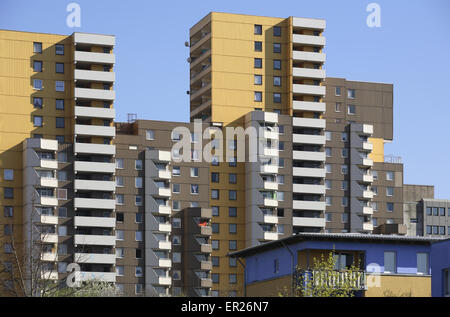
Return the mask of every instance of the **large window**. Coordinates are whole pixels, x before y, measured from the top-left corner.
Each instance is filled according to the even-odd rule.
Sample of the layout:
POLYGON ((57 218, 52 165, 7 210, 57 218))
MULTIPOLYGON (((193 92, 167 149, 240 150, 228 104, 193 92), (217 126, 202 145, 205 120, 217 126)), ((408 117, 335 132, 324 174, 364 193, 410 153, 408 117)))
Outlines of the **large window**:
POLYGON ((277 26, 274 26, 273 29, 273 35, 277 37, 281 36, 281 27, 277 26))
POLYGON ((384 273, 396 273, 397 268, 396 263, 396 252, 392 251, 385 251, 384 254, 384 273))
POLYGON ((43 81, 40 79, 34 79, 33 82, 33 89, 38 90, 42 90, 43 88, 43 81))
POLYGON ((347 90, 348 96, 349 99, 354 99, 355 97, 355 90, 353 89, 349 89, 347 90))
POLYGON ((33 119, 33 123, 35 127, 42 127, 43 125, 43 117, 41 116, 34 116, 33 119))
POLYGON ((42 61, 34 61, 33 64, 33 70, 36 72, 42 72, 42 65, 43 65, 42 61))
POLYGON ((262 35, 262 25, 254 25, 254 34, 257 35, 262 35))
POLYGON ((262 85, 262 75, 254 75, 254 84, 257 85, 262 85))
POLYGON ((429 274, 429 258, 428 253, 417 253, 417 273, 420 274, 429 274))
POLYGON ((56 117, 56 128, 64 128, 65 126, 65 122, 63 117, 56 117))
POLYGON ((56 109, 57 110, 64 110, 64 99, 56 99, 55 103, 56 109))
POLYGON ((262 68, 262 59, 260 58, 255 58, 254 61, 254 68, 262 68))
POLYGON ((274 70, 281 70, 281 60, 274 60, 273 62, 273 66, 274 70))
POLYGON ((64 63, 56 63, 55 65, 55 69, 56 73, 60 73, 63 74, 64 72, 64 63))
POLYGON ((55 47, 55 54, 58 55, 64 55, 64 45, 60 44, 56 44, 55 47))
POLYGON ((257 102, 262 102, 262 92, 256 91, 254 93, 254 101, 257 102))
POLYGON ((281 53, 281 44, 279 43, 274 43, 273 46, 273 53, 281 53))
POLYGON ((59 92, 64 92, 64 81, 55 81, 55 90, 59 92))
POLYGON ((33 52, 36 53, 42 53, 42 43, 40 42, 34 42, 33 45, 33 52))
POLYGON ((262 52, 262 42, 260 41, 255 41, 254 44, 254 50, 257 52, 262 52))

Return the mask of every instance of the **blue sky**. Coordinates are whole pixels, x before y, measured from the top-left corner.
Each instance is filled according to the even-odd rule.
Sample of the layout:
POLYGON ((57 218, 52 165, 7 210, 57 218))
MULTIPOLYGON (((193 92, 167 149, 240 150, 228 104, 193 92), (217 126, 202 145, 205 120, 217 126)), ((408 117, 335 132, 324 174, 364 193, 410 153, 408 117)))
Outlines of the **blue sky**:
POLYGON ((116 35, 117 74, 116 89, 117 121, 125 121, 127 113, 138 113, 138 118, 147 119, 181 121, 189 121, 189 101, 185 91, 189 89, 188 49, 184 46, 190 27, 209 12, 214 11, 283 17, 295 16, 327 19, 326 70, 329 77, 343 77, 353 80, 394 83, 394 143, 386 145, 386 153, 402 157, 405 165, 404 181, 408 184, 435 184, 437 198, 450 198, 449 185, 449 128, 450 100, 443 95, 449 90, 450 52, 450 0, 394 0, 382 1, 348 0, 344 1, 328 0, 270 0, 185 1, 49 0, 32 1, 26 0, 0 0, 0 28, 28 31, 64 34, 70 34, 74 31, 112 34, 116 35), (66 5, 76 1, 81 7, 81 28, 70 28, 66 26, 66 5), (366 6, 373 1, 381 6, 381 28, 369 28, 366 24, 366 6))

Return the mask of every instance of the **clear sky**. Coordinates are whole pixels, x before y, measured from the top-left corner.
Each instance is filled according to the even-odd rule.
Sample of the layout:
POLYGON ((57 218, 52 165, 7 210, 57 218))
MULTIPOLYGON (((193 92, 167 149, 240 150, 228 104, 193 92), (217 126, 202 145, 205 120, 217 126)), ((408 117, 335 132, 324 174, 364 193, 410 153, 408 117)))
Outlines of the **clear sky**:
POLYGON ((432 184, 436 186, 436 198, 450 199, 450 128, 449 124, 450 99, 444 95, 450 91, 450 1, 446 0, 280 0, 186 0, 159 1, 79 0, 75 1, 59 0, 0 0, 0 29, 5 29, 64 34, 79 32, 114 34, 116 38, 116 98, 117 121, 125 121, 127 113, 137 113, 140 119, 189 121, 189 100, 186 92, 189 88, 188 48, 184 46, 190 27, 211 11, 282 17, 294 16, 327 19, 326 69, 328 77, 342 77, 352 80, 392 83, 394 87, 394 143, 386 145, 386 153, 402 157, 404 165, 404 182, 408 184, 432 184), (66 25, 66 6, 73 1, 81 6, 81 28, 71 28, 66 25), (370 2, 377 2, 381 8, 381 28, 369 28, 366 23, 367 16, 366 7, 370 2))

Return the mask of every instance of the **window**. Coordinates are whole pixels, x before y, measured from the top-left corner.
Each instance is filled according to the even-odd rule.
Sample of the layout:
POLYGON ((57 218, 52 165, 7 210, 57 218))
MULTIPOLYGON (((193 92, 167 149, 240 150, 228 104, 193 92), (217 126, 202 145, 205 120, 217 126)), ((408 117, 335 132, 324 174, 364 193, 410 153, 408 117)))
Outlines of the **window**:
POLYGON ((179 270, 173 270, 172 273, 172 279, 175 280, 181 280, 181 271, 179 270))
POLYGON ((273 79, 273 85, 276 86, 281 86, 281 77, 279 76, 274 76, 273 79))
POLYGON ((8 187, 4 187, 4 198, 7 199, 13 199, 14 197, 14 195, 13 188, 8 187))
POLYGON ((340 112, 341 110, 341 103, 335 103, 335 112, 340 112))
POLYGON ((273 102, 276 103, 281 103, 281 94, 279 93, 273 93, 273 102))
POLYGON ((43 81, 40 79, 34 79, 33 82, 33 88, 36 90, 42 90, 43 88, 43 81))
POLYGON ((180 167, 178 166, 173 166, 172 171, 172 175, 175 176, 180 176, 180 167))
POLYGON ((141 259, 142 257, 142 250, 140 249, 136 249, 135 252, 136 259, 141 259))
POLYGON ((14 173, 13 169, 4 169, 4 180, 13 180, 14 178, 14 173))
POLYGON ((325 183, 325 189, 331 189, 332 187, 332 181, 330 180, 325 180, 324 185, 325 183))
POLYGON ((215 273, 214 273, 212 275, 211 273, 211 278, 213 283, 219 283, 219 274, 215 273))
POLYGON ((60 73, 63 74, 64 72, 64 63, 56 63, 55 66, 55 71, 56 73, 60 73))
POLYGON ((42 61, 33 61, 33 71, 36 72, 42 72, 42 65, 43 65, 42 61))
POLYGON ((64 128, 65 126, 65 122, 63 117, 56 117, 56 128, 64 128))
POLYGON ((57 249, 57 254, 60 255, 66 255, 67 253, 67 245, 65 244, 58 244, 57 249))
POLYGON ((230 240, 229 243, 229 250, 236 250, 237 248, 237 241, 235 240, 230 240))
POLYGON ((393 196, 394 190, 394 188, 392 187, 386 187, 386 196, 393 196))
POLYGON ((4 253, 6 254, 10 254, 14 251, 13 250, 12 244, 8 243, 4 243, 4 253))
POLYGON ((396 273, 396 252, 390 251, 385 251, 384 254, 384 273, 396 273))
POLYGON ((61 170, 57 172, 57 175, 58 181, 66 181, 67 179, 67 171, 61 170))
POLYGON ((33 100, 33 104, 34 108, 38 108, 38 109, 42 108, 43 102, 43 98, 39 97, 34 97, 33 100))
POLYGON ((64 55, 64 45, 60 44, 56 44, 55 47, 55 54, 58 55, 64 55))
POLYGON ((373 202, 372 200, 371 204, 371 208, 372 206, 373 211, 378 211, 378 203, 377 202, 373 202))
POLYGON ((254 61, 254 68, 262 68, 262 59, 260 58, 255 58, 254 61))
POLYGON ((341 201, 341 205, 345 207, 349 206, 348 205, 348 197, 342 197, 341 201))
POLYGON ((395 180, 394 179, 394 172, 392 171, 387 171, 386 174, 386 180, 391 181, 395 180))
POLYGON ((332 214, 330 213, 325 213, 325 218, 326 222, 332 222, 332 214))
POLYGON ((135 216, 135 223, 142 223, 143 221, 143 215, 140 211, 139 213, 136 213, 135 216))
POLYGON ((8 236, 11 235, 12 235, 13 229, 12 225, 10 224, 5 224, 4 227, 4 235, 8 236))
POLYGON ((332 149, 330 148, 325 148, 325 152, 327 157, 331 157, 332 155, 332 149))
POLYGON ((433 212, 433 216, 438 216, 438 208, 436 207, 434 207, 432 208, 433 212))
POLYGON ((55 90, 58 92, 64 92, 64 81, 55 81, 55 90))
POLYGON ((141 231, 136 231, 135 234, 135 240, 138 241, 142 241, 143 239, 143 232, 141 231))
POLYGON ((143 168, 143 161, 141 160, 135 160, 135 169, 138 170, 142 170, 143 168))
POLYGON ((255 41, 254 44, 254 51, 257 52, 262 52, 262 42, 260 41, 255 41))
POLYGON ((441 207, 439 209, 439 215, 441 216, 445 216, 445 208, 441 207))
POLYGON ((262 25, 254 25, 254 34, 257 35, 262 35, 262 25))
POLYGON ((341 156, 344 158, 348 158, 348 148, 343 148, 341 151, 341 156))
POLYGON ((274 70, 281 70, 281 60, 275 60, 277 59, 273 60, 273 66, 274 70))
POLYGON ((124 266, 116 266, 116 275, 119 276, 123 276, 124 274, 124 266))
POLYGON ((229 200, 236 200, 237 198, 237 191, 233 190, 229 190, 229 200))
POLYGON ((211 174, 211 182, 215 183, 219 183, 219 173, 213 172, 211 174))
POLYGON ((197 184, 191 184, 191 194, 199 194, 199 185, 197 184))
POLYGON ((445 235, 445 226, 440 226, 439 229, 439 235, 445 235))
POLYGON ((141 206, 142 204, 142 196, 138 195, 136 195, 135 198, 135 205, 137 206, 141 206))
POLYGON ((281 44, 279 43, 273 43, 273 53, 281 53, 281 44))
POLYGON ((229 233, 234 234, 237 232, 237 225, 235 224, 229 224, 229 233))
POLYGON ((229 173, 229 183, 232 184, 236 184, 237 182, 237 174, 233 173, 229 173))
POLYGON ((220 245, 219 240, 213 240, 211 241, 212 245, 212 249, 214 250, 218 250, 220 245))
POLYGON ((172 221, 172 227, 175 228, 181 228, 181 218, 173 218, 172 221))
POLYGON ((332 204, 332 197, 328 196, 327 197, 326 195, 325 200, 327 206, 331 206, 332 204))
POLYGON ((212 233, 219 233, 220 231, 220 224, 216 223, 212 223, 211 225, 212 229, 212 233))
POLYGON ((116 204, 119 205, 123 205, 124 203, 124 195, 122 194, 116 194, 116 204))
POLYGON ((123 169, 124 167, 124 160, 120 158, 116 158, 116 169, 123 169))
POLYGON ((215 200, 219 199, 219 190, 215 189, 212 189, 211 192, 211 199, 215 199, 215 200))
POLYGON ((341 213, 341 222, 344 223, 348 223, 348 215, 347 213, 343 213, 342 215, 341 213))
POLYGON ((175 245, 180 245, 181 243, 181 236, 179 235, 176 235, 172 236, 172 243, 175 245))
POLYGON ((36 53, 42 53, 42 43, 38 42, 34 42, 33 45, 33 52, 36 53))
POLYGON ((335 96, 341 96, 341 87, 335 87, 335 96))
POLYGON ((346 165, 342 165, 341 168, 341 174, 346 175, 348 172, 348 166, 346 165))
POLYGON ((284 201, 284 192, 279 192, 281 191, 277 192, 277 200, 280 201, 284 201))
POLYGON ((180 193, 180 186, 181 188, 180 184, 178 184, 174 183, 172 187, 172 192, 175 193, 180 193))
POLYGON ((42 117, 40 116, 34 116, 33 119, 33 125, 36 127, 42 127, 42 117))
POLYGON ((341 184, 341 190, 345 190, 344 191, 348 189, 348 181, 342 181, 341 184))
POLYGON ((432 233, 432 226, 428 225, 426 227, 426 233, 431 235, 432 233))
POLYGON ((328 131, 325 131, 326 142, 327 141, 331 141, 332 139, 332 132, 328 131))
POLYGON ((450 269, 446 269, 444 273, 444 293, 446 296, 450 295, 450 269))
POLYGON ((119 222, 123 222, 124 220, 124 214, 121 212, 117 212, 116 215, 116 221, 119 222))
POLYGON ((354 99, 355 97, 355 90, 353 89, 349 89, 347 90, 348 96, 349 99, 354 99))
POLYGON ((280 168, 284 168, 284 162, 285 164, 284 158, 279 158, 279 166, 280 168))
POLYGON ((237 259, 232 257, 230 257, 229 260, 229 266, 232 267, 236 267, 237 265, 237 259))
POLYGON ((254 93, 254 101, 257 102, 262 102, 262 92, 256 91, 254 93))
POLYGON ((230 157, 228 158, 229 166, 232 167, 236 167, 237 165, 237 157, 230 157))
POLYGON ((14 210, 12 206, 4 206, 4 217, 13 217, 14 215, 14 210))
POLYGON ((146 139, 149 140, 154 140, 154 131, 152 130, 146 130, 146 139))
POLYGON ((372 175, 374 180, 377 180, 378 178, 378 171, 372 171, 372 175))
POLYGON ((199 175, 199 168, 197 167, 191 167, 190 172, 190 176, 193 177, 198 177, 199 175))
POLYGON ((277 26, 274 26, 273 29, 273 36, 280 37, 281 35, 281 27, 277 26))
POLYGON ((58 236, 67 236, 67 226, 59 226, 58 229, 58 236))
POLYGON ((58 135, 54 138, 58 141, 59 144, 63 144, 65 141, 65 139, 63 135, 58 135))
POLYGON ((277 183, 280 184, 284 184, 284 175, 277 175, 276 180, 277 183))
POLYGON ((332 173, 332 165, 330 164, 325 164, 325 167, 326 173, 332 173))
POLYGON ((387 212, 393 212, 394 210, 394 204, 392 202, 388 202, 387 204, 386 202, 386 208, 387 212))
POLYGON ((354 105, 349 105, 348 108, 348 113, 349 115, 353 115, 356 114, 356 109, 354 105))
POLYGON ((237 215, 237 208, 235 207, 229 207, 229 217, 236 217, 237 215))
POLYGON ((257 85, 262 85, 262 75, 254 75, 254 84, 257 85))
POLYGON ((56 99, 55 103, 56 109, 57 110, 64 110, 64 99, 56 99))
POLYGON ((211 207, 212 209, 212 216, 219 216, 219 207, 217 206, 213 206, 211 207))
MULTIPOLYGON (((235 274, 229 274, 229 284, 236 284, 237 282, 237 275, 235 274)), ((233 297, 232 295, 231 297, 233 297)))
POLYGON ((342 134, 341 132, 341 141, 343 142, 347 142, 348 140, 348 133, 343 132, 342 134))

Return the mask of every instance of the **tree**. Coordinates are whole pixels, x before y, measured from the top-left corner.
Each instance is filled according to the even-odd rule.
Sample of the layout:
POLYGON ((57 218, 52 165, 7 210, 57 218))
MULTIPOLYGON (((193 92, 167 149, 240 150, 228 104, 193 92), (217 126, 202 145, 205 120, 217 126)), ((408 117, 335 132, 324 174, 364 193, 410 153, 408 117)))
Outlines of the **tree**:
POLYGON ((311 297, 350 297, 354 296, 356 291, 361 290, 364 285, 365 274, 353 263, 351 267, 341 270, 336 270, 336 260, 331 251, 326 258, 322 253, 320 259, 314 258, 313 261, 313 268, 311 269, 304 270, 297 268, 294 276, 295 284, 294 296, 311 297))

